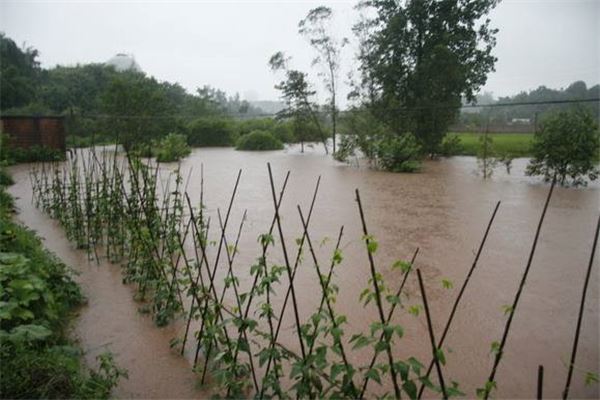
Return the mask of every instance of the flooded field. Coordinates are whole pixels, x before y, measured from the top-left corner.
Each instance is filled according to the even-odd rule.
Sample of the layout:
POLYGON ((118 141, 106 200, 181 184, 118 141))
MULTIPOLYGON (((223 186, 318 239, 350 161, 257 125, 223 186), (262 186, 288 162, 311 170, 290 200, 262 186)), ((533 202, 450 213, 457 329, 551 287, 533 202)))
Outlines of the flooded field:
MULTIPOLYGON (((360 189, 369 231, 380 244, 374 259, 390 286, 399 286, 400 274, 389 269, 397 259, 409 259, 418 246, 420 250, 415 266, 423 271, 436 334, 440 334, 460 285, 467 273, 496 202, 502 202, 489 237, 445 343, 447 363, 445 370, 446 381, 455 380, 469 397, 485 383, 493 362, 489 344, 500 340, 506 319, 502 307, 511 303, 521 278, 549 186, 524 175, 526 159, 515 159, 511 175, 499 168, 491 179, 485 181, 476 175, 476 160, 467 156, 426 162, 420 174, 395 174, 340 164, 321 154, 316 147, 301 155, 296 147, 282 151, 258 153, 237 151, 228 148, 198 149, 182 162, 182 176, 190 177, 187 191, 194 200, 200 196, 200 171, 203 164, 205 187, 204 199, 209 214, 216 222, 217 210, 225 211, 239 168, 242 174, 227 239, 232 243, 244 210, 248 210, 234 268, 242 288, 250 286, 250 266, 261 253, 257 237, 269 230, 273 209, 266 162, 270 162, 279 188, 287 171, 292 171, 281 209, 286 243, 295 253, 294 239, 303 234, 296 205, 307 211, 318 175, 322 179, 309 229, 324 265, 330 256, 341 225, 345 228, 342 246, 344 260, 336 270, 335 281, 341 289, 334 309, 348 317, 349 331, 367 330, 377 311, 372 303, 363 309, 357 297, 368 284, 369 269, 354 191, 360 189), (442 279, 453 281, 453 289, 443 289, 442 279)), ((496 378, 498 385, 497 397, 522 398, 535 396, 538 364, 545 366, 545 397, 559 397, 565 381, 585 272, 589 258, 600 201, 600 187, 596 184, 584 189, 555 188, 528 279, 496 378)), ((130 370, 130 379, 122 381, 115 395, 122 397, 206 397, 206 393, 196 390, 190 364, 169 350, 169 340, 184 328, 179 324, 165 328, 155 328, 150 317, 139 314, 130 289, 122 284, 118 265, 89 263, 85 252, 73 250, 60 227, 32 205, 28 165, 12 168, 16 184, 10 189, 21 212, 18 218, 46 239, 46 245, 81 273, 79 278, 90 301, 82 310, 74 329, 90 359, 105 349, 113 351, 120 366, 130 370)), ((591 276, 571 397, 599 398, 598 385, 584 385, 585 371, 599 371, 599 270, 597 260, 591 276)), ((398 311, 396 321, 405 327, 405 334, 393 350, 400 357, 414 356, 428 363, 430 352, 425 317, 398 311)), ((318 305, 320 289, 312 264, 306 255, 295 280, 300 314, 306 319, 318 305)), ((280 340, 291 348, 298 347, 289 304, 280 340)), ((409 275, 406 305, 421 304, 416 274, 409 275)), ((361 365, 369 363, 370 352, 358 351, 351 354, 352 361, 361 365)), ((270 262, 283 262, 282 254, 276 249, 270 255, 270 262)), ((273 302, 277 305, 286 286, 284 281, 273 302)), ((225 268, 218 268, 218 276, 223 279, 225 268)), ((164 169, 174 169, 176 165, 166 164, 164 169)))

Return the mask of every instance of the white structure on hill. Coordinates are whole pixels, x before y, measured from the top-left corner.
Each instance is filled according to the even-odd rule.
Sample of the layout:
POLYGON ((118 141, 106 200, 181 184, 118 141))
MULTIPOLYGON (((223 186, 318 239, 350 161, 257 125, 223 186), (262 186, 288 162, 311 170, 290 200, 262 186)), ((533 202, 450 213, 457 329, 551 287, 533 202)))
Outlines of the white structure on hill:
POLYGON ((124 71, 131 70, 138 72, 142 72, 140 67, 134 59, 133 55, 129 54, 119 53, 107 61, 106 64, 113 66, 116 70, 120 72, 124 71))

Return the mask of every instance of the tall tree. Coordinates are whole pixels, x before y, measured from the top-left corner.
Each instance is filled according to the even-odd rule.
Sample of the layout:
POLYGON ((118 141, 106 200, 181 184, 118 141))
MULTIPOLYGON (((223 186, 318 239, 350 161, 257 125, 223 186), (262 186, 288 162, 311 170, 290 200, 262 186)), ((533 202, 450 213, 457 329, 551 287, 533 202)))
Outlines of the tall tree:
POLYGON ((317 54, 313 61, 313 65, 320 65, 323 71, 319 74, 322 78, 325 86, 329 94, 329 111, 332 123, 332 131, 333 153, 336 154, 336 144, 337 122, 338 111, 336 102, 337 88, 337 82, 340 66, 340 56, 341 48, 347 43, 346 39, 339 40, 332 35, 331 31, 332 15, 332 10, 328 7, 321 6, 310 10, 305 18, 299 22, 299 33, 307 39, 315 50, 317 54))
POLYGON ((413 132, 426 152, 434 156, 449 125, 458 115, 462 97, 473 103, 477 91, 485 84, 488 72, 493 71, 496 59, 491 53, 495 43, 495 29, 490 29, 490 19, 482 20, 499 0, 409 0, 402 2, 394 0, 367 0, 360 5, 374 13, 357 27, 357 31, 363 32, 359 59, 361 63, 362 84, 369 87, 367 104, 380 119, 386 122, 397 134, 413 132))
POLYGON ((39 54, 37 50, 30 47, 21 49, 13 40, 0 33, 0 109, 3 110, 16 107, 23 107, 35 100, 39 81, 40 67, 37 58, 39 54))
POLYGON ((310 88, 306 73, 297 70, 289 69, 288 64, 289 59, 281 52, 276 52, 269 61, 270 68, 274 71, 284 71, 286 79, 280 82, 276 87, 282 94, 286 107, 278 113, 278 116, 292 119, 296 137, 301 141, 303 150, 303 142, 312 126, 316 128, 320 139, 323 143, 326 152, 328 155, 328 150, 326 142, 326 137, 323 132, 317 113, 318 106, 312 101, 315 91, 310 88))
POLYGON ((166 135, 174 125, 174 117, 175 105, 170 101, 163 87, 154 78, 148 78, 142 73, 127 71, 115 76, 102 97, 103 109, 111 118, 107 121, 112 132, 124 146, 128 150, 136 146, 147 144, 153 139, 166 135))

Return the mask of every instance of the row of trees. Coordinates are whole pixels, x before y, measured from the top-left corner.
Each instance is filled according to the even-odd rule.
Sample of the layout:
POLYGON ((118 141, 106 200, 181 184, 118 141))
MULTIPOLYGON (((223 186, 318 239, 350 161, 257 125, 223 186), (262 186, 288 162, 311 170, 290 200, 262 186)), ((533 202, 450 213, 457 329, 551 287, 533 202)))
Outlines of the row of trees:
POLYGON ((496 98, 490 93, 484 93, 477 96, 477 105, 494 105, 490 108, 476 107, 463 109, 459 119, 460 129, 465 129, 482 127, 486 124, 495 127, 507 127, 514 126, 517 120, 529 120, 530 128, 534 127, 536 120, 540 121, 559 112, 568 110, 572 105, 567 102, 574 101, 588 100, 589 102, 577 105, 585 108, 598 120, 600 116, 600 110, 597 105, 597 101, 600 97, 600 84, 588 88, 584 81, 575 81, 565 88, 561 89, 553 89, 542 86, 528 92, 524 91, 516 95, 496 98), (525 103, 538 103, 536 104, 523 104, 525 103), (499 106, 503 104, 507 106, 499 106))
POLYGON ((70 116, 69 133, 84 137, 94 136, 99 140, 118 140, 128 147, 135 143, 147 143, 161 138, 170 132, 183 132, 196 119, 212 121, 219 120, 221 125, 233 125, 233 116, 260 116, 264 111, 240 99, 239 95, 229 96, 221 90, 206 86, 197 89, 196 93, 190 94, 177 83, 161 82, 141 72, 130 70, 120 72, 105 64, 91 64, 45 69, 40 67, 38 51, 32 48, 21 48, 11 39, 0 33, 0 80, 0 112, 4 115, 56 114, 70 116))

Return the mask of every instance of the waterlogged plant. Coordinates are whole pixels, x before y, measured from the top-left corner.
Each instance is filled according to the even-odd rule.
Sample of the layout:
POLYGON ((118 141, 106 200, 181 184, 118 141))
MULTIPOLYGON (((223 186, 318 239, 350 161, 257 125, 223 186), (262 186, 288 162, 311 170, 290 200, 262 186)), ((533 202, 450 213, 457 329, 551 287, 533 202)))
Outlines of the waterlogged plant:
POLYGON ((182 134, 170 133, 160 140, 154 147, 154 151, 157 162, 173 162, 178 161, 192 153, 191 149, 187 142, 187 137, 182 134))
MULTIPOLYGON (((362 235, 369 274, 365 288, 356 299, 376 317, 363 327, 349 326, 347 317, 335 310, 340 288, 335 283, 345 258, 341 245, 343 227, 336 240, 313 241, 310 232, 311 217, 320 183, 318 179, 308 210, 297 207, 302 230, 291 246, 286 240, 279 210, 289 177, 288 172, 278 194, 269 165, 273 212, 271 223, 256 240, 259 252, 251 266, 235 265, 246 216, 245 212, 231 238, 232 210, 241 176, 239 172, 226 210, 211 217, 203 199, 203 173, 200 182, 200 203, 193 203, 185 190, 187 183, 178 167, 166 172, 159 164, 130 155, 120 159, 116 154, 97 154, 93 151, 76 153, 65 165, 55 164, 36 166, 31 175, 35 203, 60 221, 70 233, 96 259, 102 255, 99 249, 106 248, 106 258, 121 263, 124 281, 134 284, 141 309, 150 314, 159 326, 180 318, 185 322, 185 332, 170 342, 184 354, 186 349, 192 351, 195 369, 203 385, 211 377, 211 390, 215 395, 231 398, 299 397, 365 398, 371 396, 420 398, 426 389, 445 398, 463 395, 458 383, 444 377, 444 368, 450 355, 444 341, 462 295, 475 267, 499 205, 495 209, 472 266, 460 288, 444 330, 436 337, 422 279, 418 272, 422 298, 409 297, 404 289, 419 249, 409 261, 397 260, 385 274, 376 264, 380 244, 368 230, 358 190, 356 196, 363 230, 362 235), (396 350, 404 338, 404 326, 398 324, 397 312, 405 312, 413 318, 426 319, 431 349, 429 366, 412 355, 397 356, 396 350), (318 281, 318 301, 312 310, 301 310, 294 278, 301 264, 309 264, 318 281), (284 321, 292 321, 291 344, 280 339, 284 321), (353 352, 372 355, 368 363, 353 363, 353 352), (329 257, 320 260, 318 255, 330 250, 329 257), (436 378, 429 377, 435 366, 436 378), (380 385, 374 392, 369 385, 380 385)), ((492 378, 476 394, 487 398, 496 384, 492 378)), ((450 293, 454 293, 455 283, 443 277, 440 285, 450 293)), ((21 328, 20 335, 45 335, 43 330, 21 328)), ((501 342, 490 347, 494 357, 502 354, 501 342)), ((505 306, 502 311, 510 318, 515 306, 505 306)))

